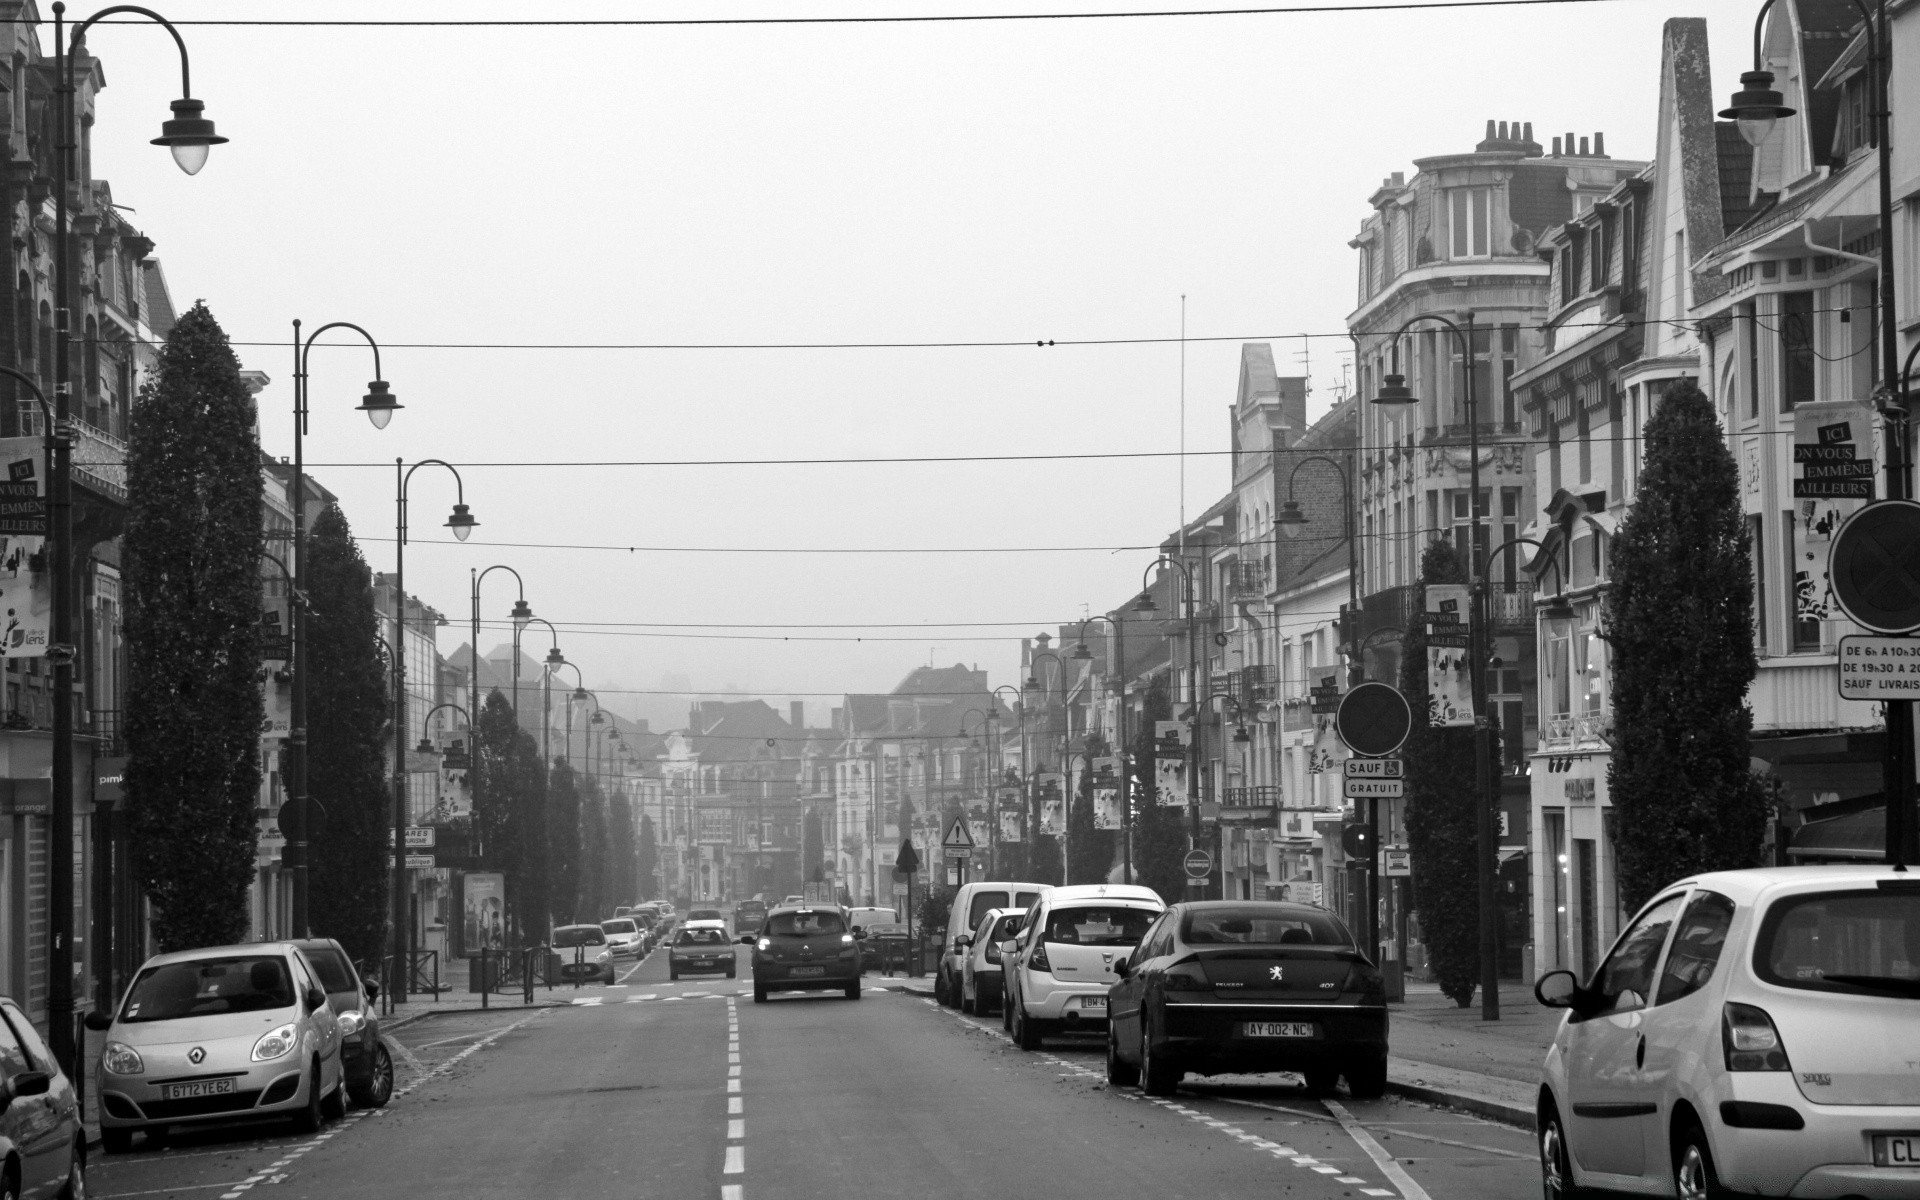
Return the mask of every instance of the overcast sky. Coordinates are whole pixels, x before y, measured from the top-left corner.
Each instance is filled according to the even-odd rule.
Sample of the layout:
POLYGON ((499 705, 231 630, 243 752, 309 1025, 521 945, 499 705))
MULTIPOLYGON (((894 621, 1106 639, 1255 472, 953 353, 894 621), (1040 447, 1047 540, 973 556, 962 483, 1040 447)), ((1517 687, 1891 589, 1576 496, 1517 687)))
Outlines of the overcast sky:
MULTIPOLYGON (((1602 131, 1620 159, 1652 154, 1661 23, 1671 15, 1709 18, 1717 96, 1735 90, 1756 5, 1625 1, 1464 10, 872 25, 677 27, 310 28, 184 25, 197 93, 229 143, 191 180, 148 142, 178 91, 177 60, 163 33, 135 26, 99 27, 89 39, 108 80, 93 140, 95 170, 156 246, 179 307, 205 298, 249 366, 273 377, 261 399, 266 449, 291 453, 291 322, 356 321, 384 343, 383 370, 406 409, 381 433, 354 411, 372 368, 363 346, 314 351, 307 460, 343 505, 374 569, 393 566, 394 457, 457 463, 479 530, 461 547, 443 530, 454 480, 435 468, 414 475, 406 585, 449 616, 443 652, 466 640, 470 568, 509 563, 606 704, 624 713, 684 714, 686 697, 639 694, 677 687, 811 693, 817 722, 837 693, 888 690, 915 664, 973 662, 1014 683, 1014 638, 1121 603, 1137 586, 1153 545, 1177 525, 1181 503, 1176 459, 870 465, 590 466, 582 463, 1170 451, 1180 444, 1180 346, 800 350, 431 349, 405 343, 866 343, 1177 338, 1184 293, 1189 335, 1185 360, 1188 450, 1189 514, 1221 495, 1240 340, 1270 338, 1283 374, 1311 371, 1316 415, 1339 385, 1355 265, 1347 247, 1381 178, 1423 156, 1470 151, 1489 118, 1533 122, 1537 139, 1602 131), (1051 553, 759 553, 768 549, 962 549, 1095 546, 1051 553), (569 547, 733 547, 727 554, 569 547)), ((666 4, 480 0, 166 2, 169 18, 500 19, 1095 11, 1124 0, 920 0, 915 6, 824 0, 666 4)), ((494 573, 482 615, 500 622, 513 598, 511 577, 494 573)))

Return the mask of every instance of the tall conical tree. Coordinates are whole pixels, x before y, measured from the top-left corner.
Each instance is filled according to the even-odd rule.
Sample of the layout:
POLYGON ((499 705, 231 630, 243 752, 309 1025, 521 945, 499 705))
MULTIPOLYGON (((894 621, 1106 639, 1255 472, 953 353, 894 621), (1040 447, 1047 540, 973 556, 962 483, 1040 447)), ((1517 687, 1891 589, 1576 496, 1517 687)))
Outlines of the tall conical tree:
POLYGON ((565 757, 556 756, 552 763, 546 815, 547 837, 547 879, 553 919, 556 923, 576 921, 581 893, 581 802, 575 774, 565 757))
POLYGON ((491 692, 482 708, 477 739, 478 753, 469 774, 474 796, 474 829, 484 865, 505 874, 508 907, 518 944, 546 938, 551 906, 547 876, 547 829, 545 813, 545 778, 536 741, 517 724, 508 695, 497 689, 491 692))
POLYGON ((126 781, 131 831, 139 847, 142 883, 156 910, 152 928, 161 951, 241 941, 248 931, 248 888, 254 874, 263 708, 260 684, 262 489, 254 405, 226 336, 204 304, 197 303, 177 320, 159 357, 158 374, 132 409, 128 456, 129 507, 124 578, 129 684, 126 702, 129 757, 126 781))
POLYGON ((597 779, 591 773, 574 777, 579 803, 579 856, 578 899, 575 910, 576 920, 597 921, 611 914, 609 867, 608 821, 605 801, 597 779))
POLYGON ((632 803, 624 793, 616 792, 607 799, 608 853, 608 893, 610 906, 630 905, 642 898, 637 881, 637 847, 632 803))
POLYGON ((1709 399, 1689 380, 1669 389, 1644 429, 1646 456, 1633 505, 1611 547, 1611 585, 1604 599, 1603 629, 1611 652, 1615 745, 1609 768, 1621 902, 1631 911, 1673 880, 1698 871, 1758 865, 1767 817, 1766 799, 1749 776, 1751 717, 1745 697, 1758 668, 1754 641, 1751 551, 1743 525, 1738 472, 1709 399))
POLYGON ((659 851, 656 831, 651 816, 643 813, 640 818, 640 825, 637 840, 638 877, 636 891, 636 898, 649 899, 658 897, 661 890, 659 876, 659 851))
POLYGON ((803 846, 801 864, 804 882, 819 882, 825 879, 827 865, 821 821, 817 812, 807 811, 803 821, 803 846))
MULTIPOLYGON (((1477 827, 1474 797, 1476 778, 1473 729, 1432 725, 1429 715, 1427 645, 1423 623, 1415 621, 1404 637, 1399 687, 1413 709, 1412 727, 1401 754, 1406 763, 1405 818, 1413 870, 1413 902, 1432 967, 1442 992, 1463 1008, 1470 1004, 1479 979, 1478 899, 1476 862, 1477 827)), ((1465 584, 1466 574, 1454 548, 1443 540, 1429 544, 1421 559, 1422 584, 1465 584)))
POLYGON ((1086 758, 1075 760, 1080 769, 1067 815, 1066 874, 1068 884, 1103 884, 1114 863, 1116 834, 1112 831, 1096 829, 1093 794, 1094 780, 1089 759, 1108 756, 1109 748, 1103 738, 1089 738, 1086 758))
POLYGON ((386 667, 380 655, 371 575, 339 506, 330 504, 313 524, 305 570, 307 593, 308 787, 315 814, 310 841, 309 900, 312 933, 338 939, 356 962, 377 963, 383 952, 388 916, 388 857, 391 793, 384 769, 385 729, 389 714, 386 667))

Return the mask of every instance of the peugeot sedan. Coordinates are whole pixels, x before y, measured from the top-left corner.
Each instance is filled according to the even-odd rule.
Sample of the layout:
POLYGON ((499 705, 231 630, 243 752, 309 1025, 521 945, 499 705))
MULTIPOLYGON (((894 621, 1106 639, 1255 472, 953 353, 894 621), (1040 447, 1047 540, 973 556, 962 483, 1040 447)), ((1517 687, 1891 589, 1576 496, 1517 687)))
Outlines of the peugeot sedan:
POLYGON ((1535 986, 1541 1002, 1566 1011, 1543 1065, 1536 1117, 1544 1192, 1551 1199, 1594 1188, 1693 1198, 1738 1195, 1814 1197, 1920 1197, 1920 1013, 1920 876, 1881 865, 1771 868, 1701 874, 1664 888, 1638 913, 1585 984, 1564 969, 1547 973, 1535 986))
POLYGON ((861 995, 861 944, 865 931, 856 933, 848 925, 841 909, 832 905, 801 906, 772 909, 758 935, 744 935, 739 941, 755 946, 752 961, 755 1003, 765 1003, 771 991, 842 989, 847 999, 858 1000, 861 995))
POLYGON ((736 976, 735 952, 723 923, 716 921, 688 921, 676 934, 669 949, 669 964, 670 980, 677 980, 685 973, 722 973, 730 979, 736 976))
POLYGON ((1150 1095, 1171 1095, 1186 1072, 1205 1074, 1286 1071, 1302 1073, 1309 1090, 1328 1093, 1342 1074, 1356 1098, 1377 1098, 1384 1093, 1387 1075, 1388 1017, 1382 978, 1336 915, 1308 904, 1244 900, 1182 903, 1172 907, 1148 929, 1135 950, 1114 965, 1119 981, 1110 987, 1107 1074, 1116 1087, 1139 1083, 1150 1095))
POLYGON ((289 1117, 300 1132, 318 1131, 324 1118, 344 1115, 346 1099, 338 1023, 316 971, 300 950, 288 943, 257 943, 171 953, 150 958, 135 977, 117 1011, 89 1013, 87 1027, 106 1034, 97 1077, 102 1145, 109 1154, 130 1150, 136 1132, 164 1135, 168 1126, 273 1116, 289 1117))

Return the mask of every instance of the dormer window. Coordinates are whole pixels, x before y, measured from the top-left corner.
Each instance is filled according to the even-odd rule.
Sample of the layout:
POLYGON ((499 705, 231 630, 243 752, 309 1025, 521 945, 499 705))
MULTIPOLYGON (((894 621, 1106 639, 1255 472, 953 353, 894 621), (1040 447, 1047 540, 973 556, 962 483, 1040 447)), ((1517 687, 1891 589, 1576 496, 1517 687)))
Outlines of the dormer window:
POLYGON ((1490 253, 1490 221, 1491 189, 1487 187, 1464 187, 1451 189, 1447 193, 1449 243, 1448 258, 1487 257, 1490 253))

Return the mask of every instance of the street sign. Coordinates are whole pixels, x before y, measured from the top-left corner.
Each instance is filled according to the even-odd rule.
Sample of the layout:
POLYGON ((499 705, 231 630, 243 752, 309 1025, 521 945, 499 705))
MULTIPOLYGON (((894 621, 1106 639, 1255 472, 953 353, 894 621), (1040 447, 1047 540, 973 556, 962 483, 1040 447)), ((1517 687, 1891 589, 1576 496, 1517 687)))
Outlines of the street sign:
POLYGON ((1829 583, 1839 608, 1854 622, 1877 633, 1906 633, 1920 628, 1920 502, 1908 500, 1885 500, 1866 504, 1846 519, 1834 539, 1828 562, 1829 583))
POLYGON ((1920 639, 1857 635, 1840 638, 1838 648, 1838 691, 1843 699, 1864 701, 1920 699, 1920 639))
POLYGON ((959 849, 970 851, 974 842, 965 820, 956 816, 943 839, 943 846, 949 850, 959 849))
POLYGON ((910 885, 906 883, 894 883, 892 886, 892 895, 897 898, 906 897, 910 895, 910 885))
POLYGON ((430 854, 419 855, 415 854, 405 855, 403 866, 408 870, 427 869, 433 869, 436 865, 435 856, 430 854))
POLYGON ((1343 776, 1349 779, 1404 779, 1404 760, 1392 758, 1350 758, 1344 761, 1343 776))
POLYGON ((1383 847, 1381 851, 1382 875, 1387 877, 1410 876, 1411 872, 1410 851, 1405 847, 1383 847))
POLYGON ((1349 799, 1398 799, 1404 795, 1404 780, 1396 778, 1385 779, 1345 778, 1343 782, 1343 797, 1349 799))
POLYGON ((1361 683, 1349 691, 1342 700, 1335 718, 1336 731, 1345 745, 1355 754, 1370 757, 1384 757, 1397 751, 1406 739, 1412 723, 1411 709, 1405 697, 1395 688, 1383 683, 1370 681, 1361 683))
POLYGON ((406 846, 409 850, 426 849, 432 849, 436 844, 436 827, 410 827, 406 829, 406 846))
POLYGON ((1206 850, 1198 848, 1188 851, 1183 863, 1186 873, 1190 879, 1206 879, 1212 871, 1213 861, 1211 854, 1206 850))
POLYGON ((1350 860, 1369 860, 1377 843, 1376 831, 1372 825, 1361 823, 1351 823, 1343 826, 1341 835, 1343 848, 1350 860))
POLYGON ((911 875, 919 870, 920 862, 919 854, 910 841, 902 840, 896 860, 896 870, 911 875))
POLYGON ((956 846, 948 845, 943 847, 944 857, 951 860, 966 860, 971 858, 972 850, 970 846, 956 846))

